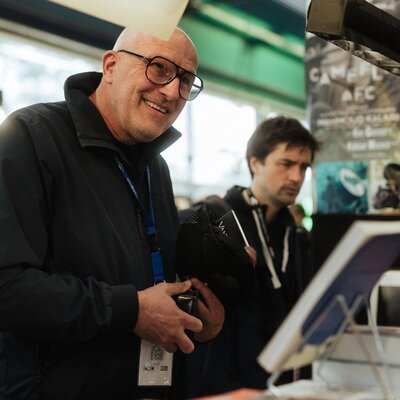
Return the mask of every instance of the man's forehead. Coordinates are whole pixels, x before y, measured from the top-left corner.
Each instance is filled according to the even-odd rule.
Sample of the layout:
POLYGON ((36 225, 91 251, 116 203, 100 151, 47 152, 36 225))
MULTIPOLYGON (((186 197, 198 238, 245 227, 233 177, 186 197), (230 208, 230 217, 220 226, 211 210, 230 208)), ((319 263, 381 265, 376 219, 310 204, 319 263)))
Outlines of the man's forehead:
POLYGON ((274 155, 275 157, 289 159, 295 158, 296 159, 299 157, 311 160, 312 156, 312 151, 308 146, 295 144, 290 144, 287 142, 283 142, 278 144, 275 148, 269 155, 274 155))
POLYGON ((164 41, 155 37, 147 36, 143 38, 143 40, 136 42, 135 51, 141 51, 146 57, 154 57, 158 55, 169 59, 186 69, 192 70, 197 68, 197 53, 190 40, 183 34, 176 34, 168 41, 164 41))

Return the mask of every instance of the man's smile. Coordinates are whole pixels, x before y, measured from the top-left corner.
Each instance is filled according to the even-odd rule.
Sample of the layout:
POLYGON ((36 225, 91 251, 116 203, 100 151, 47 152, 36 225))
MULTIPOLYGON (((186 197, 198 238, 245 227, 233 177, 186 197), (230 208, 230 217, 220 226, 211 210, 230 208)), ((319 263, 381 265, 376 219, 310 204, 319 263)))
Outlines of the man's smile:
POLYGON ((156 110, 165 114, 167 113, 167 109, 164 108, 158 105, 153 102, 149 101, 151 100, 144 99, 144 102, 150 107, 156 110))

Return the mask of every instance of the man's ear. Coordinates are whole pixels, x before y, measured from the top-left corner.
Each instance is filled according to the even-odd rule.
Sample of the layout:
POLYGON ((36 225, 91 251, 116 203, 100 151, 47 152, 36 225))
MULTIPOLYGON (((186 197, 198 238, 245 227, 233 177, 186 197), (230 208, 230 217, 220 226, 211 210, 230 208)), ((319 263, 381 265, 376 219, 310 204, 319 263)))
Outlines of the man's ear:
POLYGON ((257 170, 258 166, 260 162, 259 161, 256 157, 251 157, 249 161, 250 168, 252 172, 253 176, 257 170))
POLYGON ((112 83, 113 76, 115 69, 117 61, 116 58, 117 54, 115 51, 109 50, 104 54, 102 62, 103 68, 103 80, 108 83, 112 83))

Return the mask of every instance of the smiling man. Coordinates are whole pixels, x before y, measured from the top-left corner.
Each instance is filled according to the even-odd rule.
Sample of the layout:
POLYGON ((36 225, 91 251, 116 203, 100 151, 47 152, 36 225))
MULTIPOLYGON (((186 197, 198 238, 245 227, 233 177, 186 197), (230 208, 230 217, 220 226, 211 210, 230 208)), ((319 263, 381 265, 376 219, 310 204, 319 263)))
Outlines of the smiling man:
MULTIPOLYGON (((226 206, 234 210, 242 226, 252 250, 249 254, 253 260, 258 284, 258 291, 241 297, 231 304, 226 305, 226 317, 223 329, 216 339, 209 343, 197 347, 187 359, 189 376, 185 379, 184 392, 187 398, 224 392, 242 387, 265 389, 268 375, 256 362, 257 357, 297 299, 311 277, 310 265, 305 254, 306 248, 300 248, 296 230, 296 225, 287 206, 294 203, 304 181, 306 171, 310 166, 320 145, 312 135, 295 119, 280 116, 263 121, 257 128, 248 142, 246 157, 251 175, 251 183, 249 188, 235 186, 228 191, 224 198, 226 206)), ((211 198, 208 204, 215 215, 220 211, 212 206, 216 201, 211 198)))
POLYGON ((169 40, 165 41, 126 29, 121 34, 112 50, 106 52, 103 59, 103 73, 90 72, 72 76, 65 82, 65 101, 34 105, 14 112, 0 128, 0 399, 49 400, 130 400, 142 398, 161 399, 176 398, 170 387, 172 379, 173 360, 169 353, 179 349, 184 353, 193 352, 194 344, 187 334, 192 330, 197 341, 208 341, 220 331, 224 316, 223 307, 210 290, 196 279, 175 283, 175 242, 179 225, 168 168, 160 153, 181 136, 172 126, 188 100, 192 100, 203 90, 203 83, 196 73, 198 58, 193 43, 183 31, 176 29, 169 40), (199 290, 201 296, 195 317, 183 312, 176 304, 172 296, 187 291, 191 286, 199 290))
POLYGON ((198 63, 196 50, 185 34, 180 30, 176 30, 168 42, 140 33, 125 30, 123 34, 119 37, 112 51, 106 52, 103 58, 103 79, 94 94, 90 97, 102 115, 108 127, 116 139, 122 143, 129 144, 152 141, 168 129, 179 115, 188 100, 194 99, 203 88, 202 80, 194 74, 198 63))

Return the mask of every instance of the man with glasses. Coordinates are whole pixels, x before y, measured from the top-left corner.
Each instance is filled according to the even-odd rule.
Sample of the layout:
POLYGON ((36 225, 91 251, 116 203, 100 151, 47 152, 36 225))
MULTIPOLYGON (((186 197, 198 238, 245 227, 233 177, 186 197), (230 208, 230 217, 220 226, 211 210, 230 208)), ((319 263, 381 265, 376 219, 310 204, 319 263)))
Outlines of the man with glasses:
POLYGON ((146 57, 131 51, 121 49, 117 51, 138 57, 147 63, 146 70, 146 78, 153 83, 159 85, 164 85, 169 83, 178 77, 180 81, 179 88, 179 95, 184 99, 189 101, 195 99, 204 87, 201 78, 189 71, 185 70, 166 58, 160 56, 150 57, 146 57))
POLYGON ((224 316, 223 307, 210 290, 196 279, 175 283, 175 240, 179 226, 168 168, 160 153, 181 136, 172 126, 188 100, 192 100, 203 90, 203 82, 196 74, 198 59, 194 45, 183 31, 176 29, 168 41, 125 29, 112 49, 103 56, 103 73, 85 73, 72 76, 65 83, 65 101, 34 105, 11 114, 0 129, 0 399, 46 400, 176 398, 171 388, 173 361, 170 353, 178 349, 184 353, 193 352, 194 344, 187 334, 192 330, 197 341, 208 341, 220 331, 224 316), (182 311, 172 298, 192 287, 202 294, 197 307, 197 318, 182 311))

